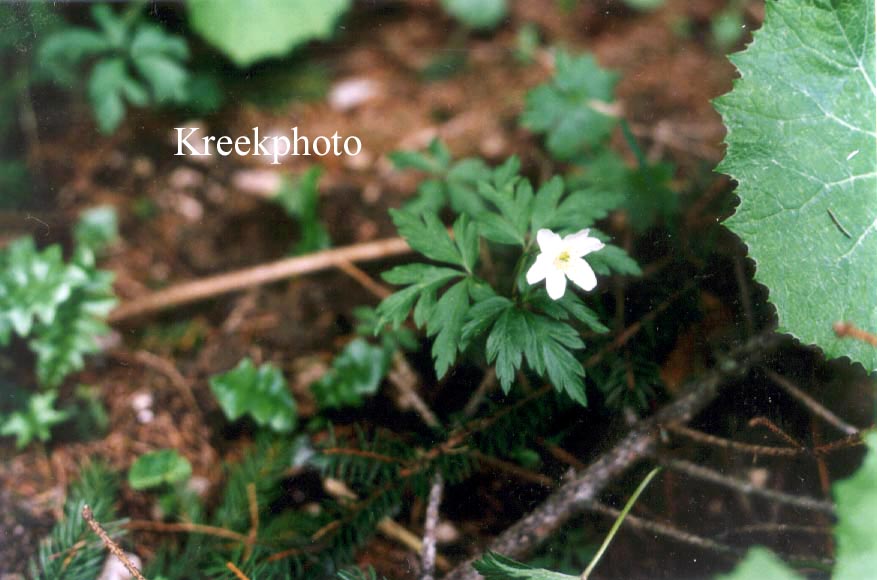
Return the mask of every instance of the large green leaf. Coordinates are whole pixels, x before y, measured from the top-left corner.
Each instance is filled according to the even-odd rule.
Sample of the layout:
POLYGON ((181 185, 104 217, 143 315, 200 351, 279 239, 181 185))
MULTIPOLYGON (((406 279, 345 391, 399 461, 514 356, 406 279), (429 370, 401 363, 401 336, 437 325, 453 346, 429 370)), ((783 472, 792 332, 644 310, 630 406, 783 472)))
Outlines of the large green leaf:
POLYGON ((317 2, 309 0, 189 0, 188 5, 191 25, 195 31, 224 53, 239 66, 244 67, 266 58, 283 56, 297 46, 310 40, 328 38, 334 32, 336 19, 350 7, 350 0, 321 0, 317 2))
POLYGON ((733 91, 715 102, 728 129, 726 157, 719 169, 739 181, 740 207, 726 224, 748 244, 750 254, 757 264, 756 278, 767 286, 779 314, 780 330, 823 348, 828 356, 847 356, 877 370, 877 349, 863 343, 835 338, 832 329, 834 322, 847 321, 871 330, 877 329, 877 162, 875 76, 874 3, 866 0, 796 0, 767 2, 765 25, 747 50, 731 58, 742 74, 733 91))
POLYGON ((717 580, 801 580, 801 577, 792 570, 780 559, 769 550, 762 547, 757 547, 750 550, 745 558, 736 567, 731 573, 719 576, 717 580))
POLYGON ((874 532, 874 527, 877 520, 877 434, 871 433, 866 438, 869 450, 862 465, 852 477, 832 486, 837 506, 838 523, 835 529, 835 536, 837 543, 837 561, 833 576, 834 580, 856 580, 873 578, 877 564, 877 536, 874 532))

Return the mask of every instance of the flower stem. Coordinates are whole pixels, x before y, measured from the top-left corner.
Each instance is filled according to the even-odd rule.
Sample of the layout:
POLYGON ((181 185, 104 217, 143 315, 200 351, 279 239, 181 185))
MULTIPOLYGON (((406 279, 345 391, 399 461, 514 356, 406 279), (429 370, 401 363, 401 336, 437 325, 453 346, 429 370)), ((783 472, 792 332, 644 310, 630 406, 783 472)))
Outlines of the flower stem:
POLYGON ((581 576, 581 580, 587 580, 600 560, 617 533, 626 517, 641 494, 656 475, 661 471, 661 467, 656 467, 647 475, 637 488, 622 510, 599 549, 581 576))

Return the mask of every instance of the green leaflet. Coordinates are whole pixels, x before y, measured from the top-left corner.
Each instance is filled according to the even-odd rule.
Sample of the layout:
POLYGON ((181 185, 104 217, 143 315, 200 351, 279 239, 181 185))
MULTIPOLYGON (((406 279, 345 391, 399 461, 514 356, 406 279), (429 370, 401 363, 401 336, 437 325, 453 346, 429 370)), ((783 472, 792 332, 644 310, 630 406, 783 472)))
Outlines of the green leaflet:
POLYGON ((847 356, 871 370, 877 369, 877 349, 858 341, 837 339, 831 327, 842 320, 872 331, 877 330, 877 156, 877 100, 875 86, 874 2, 853 0, 768 1, 765 24, 747 50, 730 57, 741 73, 732 92, 715 101, 728 129, 727 154, 719 169, 739 181, 740 206, 726 224, 746 242, 757 267, 756 278, 768 287, 779 316, 781 330, 824 349, 828 357, 847 356))
POLYGON ((481 559, 472 565, 486 580, 577 580, 579 576, 573 576, 544 569, 534 568, 494 552, 488 551, 481 559))
POLYGON ((586 372, 572 352, 585 348, 577 331, 565 322, 519 309, 509 303, 496 320, 487 339, 486 348, 488 363, 495 363, 497 376, 504 391, 508 393, 524 358, 532 370, 547 379, 558 392, 562 392, 583 406, 587 405, 583 380, 586 372))
POLYGON ((609 134, 615 125, 616 118, 607 114, 608 105, 613 100, 617 74, 601 69, 591 55, 572 56, 563 51, 558 51, 555 58, 555 73, 551 82, 537 87, 527 94, 525 109, 521 118, 522 125, 534 131, 547 134, 546 144, 550 153, 559 160, 570 160, 585 150, 601 143, 609 134))
POLYGON ((297 180, 284 179, 278 191, 271 199, 283 207, 288 216, 296 220, 301 230, 300 237, 293 250, 294 254, 303 255, 330 247, 331 241, 328 232, 322 222, 319 212, 319 193, 318 184, 323 169, 319 166, 313 166, 302 174, 297 180))
POLYGON ((408 151, 395 151, 388 154, 396 169, 412 169, 424 172, 431 177, 420 183, 417 190, 418 195, 404 206, 405 210, 416 214, 428 212, 436 213, 449 204, 455 212, 476 215, 484 210, 484 205, 477 195, 477 182, 491 178, 491 169, 479 158, 467 158, 457 161, 453 161, 449 150, 440 140, 434 139, 424 152, 408 151))
POLYGON ((233 369, 222 374, 211 377, 209 381, 211 388, 228 420, 234 421, 248 414, 258 425, 269 428, 275 432, 286 433, 290 432, 295 428, 297 421, 297 407, 280 370, 267 362, 257 368, 249 358, 245 358, 233 369))
POLYGON ((240 67, 245 67, 267 58, 283 56, 298 46, 311 40, 329 38, 335 30, 336 21, 350 6, 350 0, 325 0, 318 2, 307 0, 191 0, 187 5, 192 28, 207 41, 221 51, 240 67))
POLYGON ((115 13, 108 5, 95 5, 92 9, 92 18, 98 26, 97 30, 76 27, 64 29, 49 36, 39 49, 39 61, 51 73, 55 80, 63 84, 72 84, 77 78, 77 67, 88 57, 99 57, 92 68, 88 81, 88 93, 98 126, 104 134, 113 132, 125 117, 126 103, 136 106, 144 106, 153 103, 180 103, 188 98, 189 73, 183 64, 190 56, 184 38, 168 33, 160 26, 144 21, 142 17, 134 19, 115 13))
POLYGON ((20 449, 26 446, 34 439, 44 442, 49 440, 51 427, 66 420, 69 416, 69 411, 59 411, 54 408, 57 392, 30 395, 25 411, 16 411, 2 421, 0 428, 0 436, 16 436, 16 447, 20 449))

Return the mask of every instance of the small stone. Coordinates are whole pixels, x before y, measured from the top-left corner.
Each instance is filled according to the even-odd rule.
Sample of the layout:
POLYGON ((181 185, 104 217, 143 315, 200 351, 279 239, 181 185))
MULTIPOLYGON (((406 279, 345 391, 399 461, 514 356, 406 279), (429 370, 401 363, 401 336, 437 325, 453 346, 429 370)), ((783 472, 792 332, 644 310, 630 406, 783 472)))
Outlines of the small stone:
POLYGON ((191 168, 185 167, 179 167, 171 173, 168 180, 169 184, 173 189, 182 190, 195 188, 199 186, 203 183, 203 174, 191 168))
POLYGON ((175 206, 179 214, 180 214, 191 223, 198 222, 203 218, 204 211, 203 206, 199 201, 192 197, 187 195, 178 195, 175 206))
MULTIPOLYGON (((109 555, 106 560, 102 570, 97 580, 131 580, 133 577, 123 563, 115 555, 109 555)), ((125 552, 125 556, 129 559, 130 563, 139 570, 142 566, 142 561, 136 554, 125 552)))
POLYGON ((189 490, 193 492, 198 496, 202 498, 206 497, 210 487, 210 483, 208 479, 202 476, 191 476, 186 486, 189 490))
POLYGON ((143 178, 147 178, 152 176, 154 172, 154 165, 151 159, 144 156, 140 156, 135 158, 132 164, 132 172, 138 177, 143 178))
POLYGON ((232 186, 236 189, 244 193, 270 198, 274 196, 281 186, 282 181, 282 177, 278 172, 269 170, 241 170, 234 173, 231 179, 232 186))
POLYGON ((335 84, 331 89, 328 96, 329 105, 334 109, 340 111, 347 111, 353 109, 374 98, 380 94, 380 85, 376 81, 366 78, 356 77, 343 80, 335 84))
POLYGON ((136 411, 140 411, 151 408, 154 402, 153 396, 147 392, 139 391, 132 396, 131 403, 132 408, 136 411))
POLYGON ((767 469, 763 468, 754 468, 749 470, 749 480, 752 485, 757 488, 764 488, 767 482, 769 477, 769 473, 767 469))
POLYGON ((438 544, 451 544, 457 542, 461 536, 459 530, 452 523, 445 521, 440 521, 436 528, 436 540, 438 544))

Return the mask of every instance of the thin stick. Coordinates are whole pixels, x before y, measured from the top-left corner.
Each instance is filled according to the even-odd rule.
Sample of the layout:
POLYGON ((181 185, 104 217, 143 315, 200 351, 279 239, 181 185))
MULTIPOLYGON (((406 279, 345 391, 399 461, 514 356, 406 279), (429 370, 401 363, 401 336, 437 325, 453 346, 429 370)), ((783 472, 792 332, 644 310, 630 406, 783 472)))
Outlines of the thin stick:
POLYGON ((701 444, 753 454, 774 457, 795 457, 808 451, 799 447, 783 447, 759 445, 744 443, 713 435, 682 425, 665 425, 666 430, 693 440, 701 444))
MULTIPOLYGON (((385 536, 400 543, 415 552, 420 553, 424 549, 420 538, 389 517, 385 517, 377 524, 377 530, 385 536)), ((326 492, 334 497, 347 499, 357 501, 359 497, 342 482, 328 479, 323 481, 326 492), (331 481, 331 486, 327 484, 331 481)), ((268 561, 275 561, 299 553, 301 549, 292 549, 272 555, 268 561)), ((339 522, 335 520, 314 534, 313 539, 317 540, 337 526, 339 522)), ((435 563, 440 570, 446 571, 451 568, 450 563, 442 555, 436 555, 435 563)))
MULTIPOLYGON (((531 513, 507 529, 490 543, 489 549, 512 558, 525 558, 548 537, 584 509, 608 484, 634 464, 655 451, 660 431, 658 426, 676 422, 687 422, 716 398, 729 377, 738 377, 745 374, 751 366, 757 364, 782 340, 778 335, 767 333, 756 336, 732 351, 727 361, 689 384, 683 394, 652 417, 642 421, 614 446, 605 452, 586 469, 579 472, 555 491, 531 513)), ((482 555, 478 553, 475 557, 459 564, 444 580, 475 580, 479 577, 471 564, 482 555)))
POLYGON ((255 483, 249 482, 246 486, 250 519, 251 523, 250 529, 247 535, 247 542, 243 554, 243 560, 248 561, 252 553, 252 549, 257 539, 259 524, 259 517, 258 502, 255 483))
POLYGON ((788 379, 769 369, 765 369, 768 378, 803 405, 815 415, 818 416, 834 427, 848 435, 852 435, 858 433, 859 429, 843 420, 836 415, 809 395, 800 389, 788 379))
POLYGON ((517 477, 525 481, 539 485, 548 489, 555 487, 556 483, 553 479, 545 475, 531 471, 513 463, 476 451, 473 451, 469 454, 480 462, 491 466, 499 470, 504 471, 517 477))
POLYGON ((541 437, 539 437, 535 440, 541 445, 556 459, 567 464, 577 470, 582 470, 588 466, 570 452, 558 446, 553 444, 541 437))
POLYGON ((108 320, 115 323, 229 293, 339 266, 344 263, 374 260, 405 254, 411 251, 406 241, 401 238, 391 238, 367 243, 326 250, 303 256, 294 257, 184 283, 123 303, 110 313, 108 320))
POLYGON ((750 290, 745 271, 743 259, 739 256, 735 256, 734 261, 734 272, 740 294, 742 307, 746 328, 747 336, 751 336, 754 332, 754 316, 750 290))
POLYGON ((232 572, 239 580, 250 580, 233 562, 229 561, 226 564, 226 568, 232 572))
POLYGON ((119 559, 132 576, 139 580, 147 580, 133 564, 121 548, 111 539, 107 533, 96 520, 89 505, 84 505, 81 514, 95 534, 99 536, 105 546, 113 555, 119 559))
MULTIPOLYGON (((423 544, 420 537, 419 537, 397 522, 387 517, 379 522, 377 529, 381 534, 388 538, 398 542, 415 552, 421 553, 423 549, 423 544)), ((443 572, 446 572, 451 569, 451 565, 447 558, 437 553, 435 561, 437 569, 443 572)))
POLYGON ((830 515, 834 515, 834 505, 830 502, 804 496, 799 496, 764 488, 758 487, 747 481, 722 474, 709 468, 688 461, 677 459, 665 459, 661 458, 658 462, 669 468, 694 478, 709 482, 746 495, 758 496, 768 500, 787 505, 810 510, 830 515))
POLYGON ((402 352, 396 351, 393 355, 393 368, 388 374, 388 381, 395 386, 401 395, 401 402, 410 405, 425 424, 432 429, 437 429, 441 427, 441 423, 435 414, 422 398, 416 390, 416 386, 420 381, 416 372, 410 365, 402 352))
POLYGON ((379 299, 383 300, 392 294, 392 290, 383 285, 378 282, 364 271, 349 261, 347 260, 342 260, 337 263, 337 268, 352 278, 379 299))
POLYGON ((720 537, 725 537, 730 535, 768 533, 773 534, 797 533, 832 536, 833 530, 831 526, 815 526, 807 525, 763 523, 764 524, 755 524, 733 528, 724 531, 719 534, 720 537))
POLYGON ((859 433, 810 449, 802 447, 779 447, 758 445, 743 443, 709 434, 678 424, 663 426, 667 430, 685 436, 702 444, 758 455, 774 457, 791 457, 802 455, 825 456, 837 450, 865 444, 859 433))
POLYGON ((159 522, 147 520, 133 520, 125 523, 123 527, 130 530, 142 530, 158 532, 175 533, 191 533, 207 535, 235 541, 245 544, 248 542, 247 536, 221 527, 190 523, 185 523, 159 522))
POLYGON ((436 550, 436 531, 439 519, 439 510, 442 498, 444 483, 441 474, 437 472, 434 477, 430 491, 426 513, 424 528, 422 555, 421 557, 422 565, 420 580, 434 580, 435 576, 436 550))
POLYGON ((873 346, 877 347, 877 335, 858 328, 854 324, 847 322, 838 322, 834 324, 833 328, 836 335, 841 338, 848 337, 865 342, 873 346))
MULTIPOLYGON (((672 526, 658 522, 652 521, 629 515, 623 522, 631 527, 655 533, 677 541, 735 559, 743 555, 743 551, 737 548, 681 530, 672 526)), ((587 502, 586 509, 612 517, 618 518, 621 514, 618 510, 596 501, 587 502)))
POLYGON ((180 391, 189 406, 198 416, 202 415, 201 410, 194 395, 189 381, 183 376, 172 362, 162 357, 147 351, 140 350, 133 353, 134 360, 166 376, 171 383, 180 391))
POLYGON ((766 417, 760 416, 751 419, 748 423, 748 427, 754 427, 761 426, 766 428, 789 445, 789 446, 804 450, 805 448, 802 444, 766 417))
POLYGON ((468 419, 474 416, 486 396, 496 385, 496 373, 495 368, 491 366, 487 370, 478 386, 466 404, 463 410, 463 416, 468 419))
POLYGON ((609 532, 598 550, 587 567, 581 575, 581 580, 587 580, 601 559, 603 555, 608 548, 633 506, 654 477, 661 471, 661 467, 656 467, 644 478, 617 517, 609 532))

